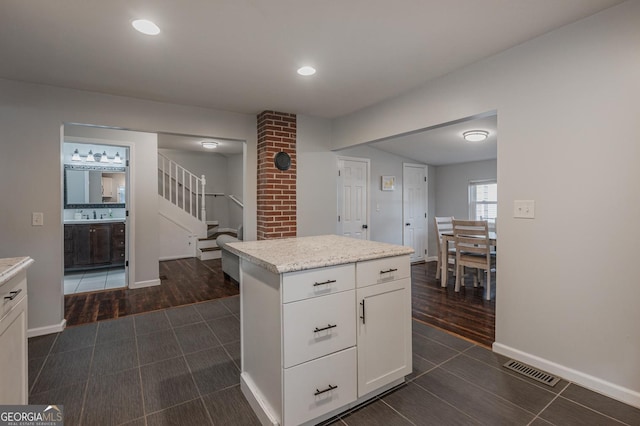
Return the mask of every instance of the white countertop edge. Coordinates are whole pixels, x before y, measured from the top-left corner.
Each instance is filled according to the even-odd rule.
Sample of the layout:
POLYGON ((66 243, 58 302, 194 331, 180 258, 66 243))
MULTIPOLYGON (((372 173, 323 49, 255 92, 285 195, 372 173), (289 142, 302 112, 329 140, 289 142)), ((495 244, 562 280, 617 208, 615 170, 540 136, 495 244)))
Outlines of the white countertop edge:
POLYGON ((28 268, 35 261, 29 257, 17 257, 15 258, 8 258, 0 259, 0 286, 4 284, 14 277, 24 269, 28 268))
POLYGON ((126 218, 106 218, 102 219, 93 219, 71 220, 64 220, 63 224, 87 224, 110 223, 122 223, 126 222, 126 218))
MULTIPOLYGON (((371 247, 365 248, 362 252, 355 254, 354 253, 342 255, 336 253, 328 257, 323 257, 316 259, 300 259, 299 261, 289 262, 285 260, 281 262, 274 263, 258 257, 237 248, 235 245, 242 245, 243 242, 225 244, 226 248, 231 252, 239 257, 277 274, 292 272, 364 261, 396 256, 409 255, 414 252, 413 248, 386 243, 379 243, 380 247, 373 249, 371 247)), ((374 242, 366 240, 369 246, 374 242)), ((313 237, 302 237, 307 239, 313 237)), ((335 251, 339 251, 338 246, 335 251)))

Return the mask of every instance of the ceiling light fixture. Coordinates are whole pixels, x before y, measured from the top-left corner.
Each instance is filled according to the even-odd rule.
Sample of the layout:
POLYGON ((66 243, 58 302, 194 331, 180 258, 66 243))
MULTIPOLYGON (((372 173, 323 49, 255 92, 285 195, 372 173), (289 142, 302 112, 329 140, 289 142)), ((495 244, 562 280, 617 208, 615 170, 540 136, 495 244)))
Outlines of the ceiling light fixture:
POLYGON ((217 148, 218 144, 217 142, 209 141, 202 141, 201 143, 204 148, 209 149, 213 149, 217 148))
POLYGON ((143 19, 139 19, 132 22, 132 26, 138 31, 146 35, 157 35, 160 33, 160 29, 156 24, 149 20, 143 19))
POLYGON ((463 133, 463 137, 466 141, 473 142, 477 142, 484 141, 488 136, 489 132, 482 130, 472 130, 463 133))
POLYGON ((316 69, 310 66, 304 66, 300 68, 297 71, 298 74, 304 76, 310 76, 315 74, 316 73, 316 69))

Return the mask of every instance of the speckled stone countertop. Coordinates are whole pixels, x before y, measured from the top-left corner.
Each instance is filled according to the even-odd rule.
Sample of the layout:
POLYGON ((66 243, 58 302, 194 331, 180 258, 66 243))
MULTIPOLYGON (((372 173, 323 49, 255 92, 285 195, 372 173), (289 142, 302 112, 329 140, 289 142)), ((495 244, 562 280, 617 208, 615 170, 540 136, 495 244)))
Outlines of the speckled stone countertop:
POLYGON ((245 242, 236 242, 227 244, 229 251, 249 261, 275 273, 282 273, 350 263, 360 261, 402 255, 408 255, 414 252, 410 247, 357 239, 334 235, 317 236, 245 242))
POLYGON ((34 261, 29 257, 17 257, 15 258, 6 258, 0 259, 0 286, 7 282, 21 271, 31 265, 34 261))

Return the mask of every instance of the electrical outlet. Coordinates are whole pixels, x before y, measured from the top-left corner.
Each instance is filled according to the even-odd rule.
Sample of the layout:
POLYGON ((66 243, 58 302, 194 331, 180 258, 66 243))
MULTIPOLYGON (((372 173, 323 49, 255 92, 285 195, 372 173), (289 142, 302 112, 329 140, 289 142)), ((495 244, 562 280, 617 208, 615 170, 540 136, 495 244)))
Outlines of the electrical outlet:
POLYGON ((44 222, 43 217, 43 213, 41 212, 32 212, 32 226, 43 226, 44 222))
POLYGON ((513 218, 526 218, 531 219, 535 218, 535 204, 534 200, 514 200, 514 211, 513 218))

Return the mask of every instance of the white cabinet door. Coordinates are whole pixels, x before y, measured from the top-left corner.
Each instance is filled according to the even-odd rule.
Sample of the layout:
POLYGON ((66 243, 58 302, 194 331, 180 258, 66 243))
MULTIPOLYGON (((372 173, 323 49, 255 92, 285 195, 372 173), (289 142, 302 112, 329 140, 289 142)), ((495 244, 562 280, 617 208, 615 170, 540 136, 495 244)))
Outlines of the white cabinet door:
POLYGON ((27 403, 28 384, 27 363, 27 338, 26 334, 27 326, 27 297, 23 296, 13 305, 11 309, 0 321, 0 385, 0 404, 22 405, 27 403))
POLYGON ((412 365, 410 278, 365 287, 357 289, 358 315, 358 332, 357 339, 358 361, 358 397, 362 396, 411 373, 412 365))

